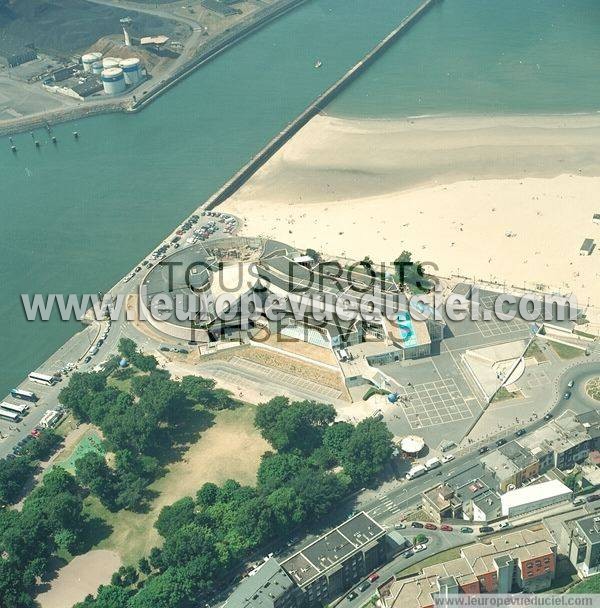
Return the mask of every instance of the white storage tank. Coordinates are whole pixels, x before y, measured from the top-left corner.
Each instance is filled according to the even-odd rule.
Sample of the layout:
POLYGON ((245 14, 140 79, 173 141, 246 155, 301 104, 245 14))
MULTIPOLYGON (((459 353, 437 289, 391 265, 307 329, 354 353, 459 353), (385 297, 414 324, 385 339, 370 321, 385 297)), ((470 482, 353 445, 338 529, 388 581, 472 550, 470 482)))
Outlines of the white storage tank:
POLYGON ((100 76, 103 70, 103 65, 101 61, 96 61, 98 62, 93 63, 91 67, 91 69, 92 73, 97 75, 100 76))
POLYGON ((129 58, 121 61, 120 66, 123 70, 126 84, 131 85, 137 84, 141 78, 141 63, 139 58, 129 58))
POLYGON ((126 87, 124 77, 123 70, 119 67, 112 67, 103 70, 101 76, 102 83, 106 94, 113 95, 124 92, 126 87))
POLYGON ((119 67, 120 62, 120 58, 110 57, 105 57, 102 61, 103 67, 106 69, 112 68, 119 67))
POLYGON ((85 72, 91 72, 93 63, 97 62, 102 60, 102 54, 98 52, 88 53, 83 55, 81 59, 82 61, 83 68, 85 72))

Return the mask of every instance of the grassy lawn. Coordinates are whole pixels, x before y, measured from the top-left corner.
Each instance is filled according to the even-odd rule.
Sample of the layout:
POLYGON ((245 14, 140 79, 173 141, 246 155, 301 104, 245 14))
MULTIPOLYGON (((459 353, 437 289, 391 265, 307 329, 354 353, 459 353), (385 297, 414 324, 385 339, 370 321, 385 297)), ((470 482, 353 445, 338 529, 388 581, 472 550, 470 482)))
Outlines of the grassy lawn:
POLYGON ((455 547, 441 552, 422 561, 398 572, 396 574, 404 577, 419 573, 425 567, 452 560, 460 557, 461 548, 455 547))
POLYGON ((515 393, 508 391, 505 387, 501 387, 496 393, 493 398, 491 402, 497 402, 512 399, 521 393, 515 393))
POLYGON ((576 584, 569 589, 567 593, 588 594, 596 594, 600 592, 600 575, 594 575, 576 584))
POLYGON ((525 353, 525 357, 531 357, 535 358, 538 363, 542 362, 547 361, 547 357, 543 352, 538 343, 534 341, 529 346, 525 353))
POLYGON ((564 594, 575 583, 580 580, 575 569, 567 558, 564 556, 559 555, 557 559, 555 575, 554 579, 550 588, 542 592, 542 594, 564 594))
POLYGON ((96 549, 109 549, 118 553, 125 564, 134 564, 154 546, 159 545, 161 540, 153 525, 162 507, 168 505, 185 496, 193 496, 203 483, 209 481, 220 483, 231 477, 243 484, 254 484, 261 456, 269 447, 254 427, 254 406, 244 405, 235 409, 217 412, 212 426, 202 432, 199 439, 188 447, 181 459, 168 465, 167 473, 148 488, 158 494, 146 513, 133 513, 128 511, 110 512, 92 495, 85 500, 86 513, 105 521, 110 532, 92 546, 96 549))
POLYGON ((584 355, 584 351, 571 346, 559 343, 550 342, 551 347, 552 347, 558 356, 562 359, 572 359, 580 357, 584 355))
POLYGON ((131 385, 133 376, 129 378, 123 379, 116 378, 112 374, 107 380, 107 384, 116 388, 124 392, 131 393, 131 385))
POLYGON ((586 391, 589 396, 598 401, 600 401, 600 378, 594 378, 588 382, 586 386, 586 391))
POLYGON ((89 429, 84 435, 78 443, 71 448, 65 449, 56 463, 72 474, 75 474, 75 462, 89 452, 94 451, 100 454, 104 454, 105 452, 101 444, 102 440, 98 433, 93 429, 89 429))

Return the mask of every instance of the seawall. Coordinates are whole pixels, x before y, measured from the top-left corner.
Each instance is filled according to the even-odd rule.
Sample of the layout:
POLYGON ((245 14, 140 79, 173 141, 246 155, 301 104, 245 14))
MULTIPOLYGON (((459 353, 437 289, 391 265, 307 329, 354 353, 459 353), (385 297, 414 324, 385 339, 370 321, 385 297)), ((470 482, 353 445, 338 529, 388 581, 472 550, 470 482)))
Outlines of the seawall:
POLYGON ((338 95, 370 66, 399 36, 407 31, 430 8, 441 0, 425 0, 415 10, 401 21, 399 25, 336 82, 318 97, 297 117, 292 121, 269 142, 219 190, 204 203, 203 208, 211 209, 222 203, 238 190, 253 174, 303 127, 314 117, 318 114, 338 95))

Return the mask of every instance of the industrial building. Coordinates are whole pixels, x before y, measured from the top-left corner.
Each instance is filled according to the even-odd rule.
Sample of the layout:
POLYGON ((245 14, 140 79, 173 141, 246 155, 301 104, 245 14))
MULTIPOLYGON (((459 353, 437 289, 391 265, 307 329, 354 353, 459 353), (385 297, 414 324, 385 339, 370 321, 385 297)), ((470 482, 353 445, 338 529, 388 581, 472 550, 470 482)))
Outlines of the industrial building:
POLYGON ((98 52, 88 53, 83 55, 81 59, 84 72, 91 72, 93 64, 100 62, 102 59, 102 54, 98 52))
POLYGON ((526 513, 571 500, 573 494, 572 490, 556 479, 545 482, 534 484, 507 492, 501 496, 502 512, 503 516, 511 517, 521 515, 526 513))
POLYGON ((396 579, 379 587, 379 603, 384 608, 434 608, 436 596, 448 594, 472 594, 491 593, 536 592, 547 589, 551 586, 556 567, 556 545, 546 528, 538 531, 524 530, 491 538, 489 543, 478 543, 462 548, 460 558, 423 568, 422 574, 402 579, 396 579))
POLYGON ((82 55, 80 65, 76 64, 57 70, 44 80, 43 85, 47 90, 82 100, 102 92, 106 95, 113 96, 123 94, 128 88, 137 86, 146 76, 141 60, 137 57, 129 57, 124 59, 117 57, 103 56, 101 52, 95 51, 82 55))
POLYGON ((226 601, 223 608, 302 608, 305 604, 305 597, 286 572, 275 558, 268 558, 263 564, 244 579, 226 601))
POLYGON ((339 596, 386 561, 388 557, 388 546, 385 529, 380 526, 365 513, 361 512, 319 538, 283 562, 282 567, 304 594, 308 608, 320 606, 339 596))
POLYGON ((117 95, 124 92, 126 88, 124 73, 122 68, 118 67, 105 67, 101 74, 101 79, 106 95, 117 95))
POLYGON ((0 64, 9 67, 16 67, 23 64, 38 58, 37 53, 33 44, 23 44, 20 40, 15 38, 7 33, 0 30, 0 64))

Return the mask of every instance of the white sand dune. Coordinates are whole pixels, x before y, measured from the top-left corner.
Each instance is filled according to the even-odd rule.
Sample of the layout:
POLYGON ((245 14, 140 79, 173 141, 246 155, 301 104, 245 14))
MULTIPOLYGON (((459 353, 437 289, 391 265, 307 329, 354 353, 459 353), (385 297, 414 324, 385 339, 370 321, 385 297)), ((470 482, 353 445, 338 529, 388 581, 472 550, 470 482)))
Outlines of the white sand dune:
POLYGON ((600 226, 592 221, 593 214, 600 211, 600 160, 600 116, 585 116, 417 119, 398 121, 344 120, 319 115, 266 164, 225 206, 226 210, 246 218, 244 233, 269 235, 302 247, 312 247, 331 254, 360 258, 368 254, 372 259, 390 262, 404 249, 412 250, 414 259, 435 263, 444 277, 456 274, 532 289, 540 286, 564 293, 574 292, 582 303, 600 305, 600 250, 585 258, 578 254, 584 238, 594 238, 600 247, 600 226))

